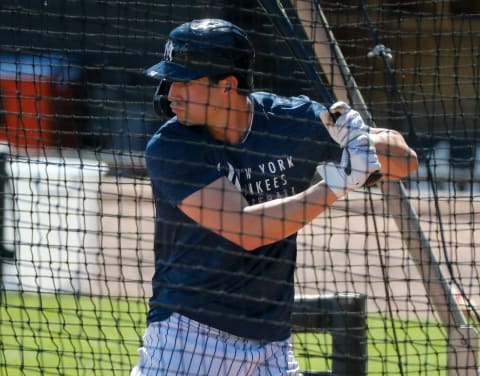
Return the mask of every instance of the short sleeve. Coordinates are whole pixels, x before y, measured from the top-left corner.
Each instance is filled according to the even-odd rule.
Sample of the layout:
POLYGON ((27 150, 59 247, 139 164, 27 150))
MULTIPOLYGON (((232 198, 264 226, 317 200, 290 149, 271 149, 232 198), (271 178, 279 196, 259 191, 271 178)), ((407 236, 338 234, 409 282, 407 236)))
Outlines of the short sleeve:
POLYGON ((322 104, 312 100, 305 96, 300 96, 303 100, 307 100, 310 106, 310 110, 313 116, 312 120, 315 128, 316 128, 316 134, 314 137, 321 142, 322 156, 317 160, 318 162, 331 161, 339 162, 343 151, 338 143, 333 140, 323 124, 320 114, 328 109, 322 104))
POLYGON ((173 125, 163 126, 157 134, 152 137, 147 146, 146 153, 146 162, 148 173, 152 182, 155 196, 159 195, 174 206, 193 193, 219 178, 221 174, 214 161, 211 157, 212 149, 201 136, 198 127, 186 127, 177 123, 173 125))

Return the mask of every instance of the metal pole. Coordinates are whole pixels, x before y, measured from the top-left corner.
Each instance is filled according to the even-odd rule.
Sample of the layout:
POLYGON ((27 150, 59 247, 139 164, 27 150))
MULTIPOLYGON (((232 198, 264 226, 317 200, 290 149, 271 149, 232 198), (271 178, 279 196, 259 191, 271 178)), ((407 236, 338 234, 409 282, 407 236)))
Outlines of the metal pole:
MULTIPOLYGON (((450 289, 428 240, 421 227, 419 219, 409 200, 401 181, 389 181, 381 184, 383 194, 388 203, 389 213, 394 219, 401 234, 402 239, 412 258, 422 278, 429 299, 449 333, 449 347, 453 348, 456 343, 459 347, 453 354, 449 351, 449 375, 477 376, 478 333, 474 327, 468 324, 450 289), (469 368, 463 362, 468 359, 469 368)), ((311 32, 316 36, 316 42, 330 46, 329 51, 331 59, 331 64, 337 64, 343 78, 352 106, 359 111, 365 121, 370 125, 375 126, 373 119, 344 57, 329 26, 319 3, 315 8, 310 3, 303 0, 298 0, 296 4, 298 14, 304 14, 306 6, 315 18, 314 22, 310 19, 310 25, 316 25, 315 31, 311 32)), ((305 30, 309 27, 305 20, 300 19, 305 30)))
MULTIPOLYGON (((6 197, 5 193, 6 187, 8 183, 8 176, 6 172, 6 161, 9 154, 9 150, 8 145, 0 144, 0 290, 3 290, 3 267, 4 261, 13 261, 15 258, 15 252, 10 250, 6 248, 5 243, 4 237, 5 223, 5 203, 6 197)), ((0 294, 0 302, 1 300, 3 294, 0 294)))
POLYGON ((335 295, 311 296, 304 296, 296 299, 292 317, 293 330, 297 332, 310 332, 319 330, 329 332, 332 336, 332 371, 303 371, 303 376, 321 376, 331 374, 345 376, 361 376, 367 374, 367 335, 366 312, 366 295, 354 293, 340 293, 335 295))

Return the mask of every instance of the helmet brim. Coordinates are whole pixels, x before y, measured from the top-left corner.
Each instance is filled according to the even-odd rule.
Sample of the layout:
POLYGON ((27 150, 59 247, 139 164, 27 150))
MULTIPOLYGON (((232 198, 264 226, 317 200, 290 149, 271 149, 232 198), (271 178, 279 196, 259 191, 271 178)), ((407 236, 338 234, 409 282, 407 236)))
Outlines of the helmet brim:
POLYGON ((197 69, 181 65, 167 61, 162 61, 149 68, 144 71, 144 74, 150 77, 161 80, 164 79, 171 81, 179 81, 184 82, 210 76, 217 75, 219 74, 218 69, 214 69, 210 70, 206 69, 197 69))

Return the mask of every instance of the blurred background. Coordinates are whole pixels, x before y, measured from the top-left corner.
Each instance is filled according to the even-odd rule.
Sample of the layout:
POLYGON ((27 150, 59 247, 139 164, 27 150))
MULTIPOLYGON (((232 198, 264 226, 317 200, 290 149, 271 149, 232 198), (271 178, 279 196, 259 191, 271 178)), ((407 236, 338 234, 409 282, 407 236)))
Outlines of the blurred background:
MULTIPOLYGON (((18 147, 19 154, 27 145, 88 149, 113 154, 121 164, 142 164, 135 158, 143 151, 147 138, 160 126, 149 105, 156 84, 142 75, 143 70, 161 59, 166 36, 173 27, 189 19, 207 17, 227 18, 248 31, 257 50, 255 85, 258 90, 272 90, 284 95, 306 94, 314 98, 319 98, 302 73, 282 39, 275 33, 268 16, 258 9, 257 1, 161 1, 153 3, 138 1, 50 1, 4 0, 0 8, 0 61, 3 137, 18 147), (41 135, 24 133, 26 129, 37 129, 46 128, 41 135)), ((321 4, 333 31, 378 125, 400 130, 407 136, 422 158, 430 158, 435 145, 448 164, 439 170, 446 177, 451 173, 467 174, 473 168, 478 137, 479 80, 478 55, 478 2, 472 0, 424 1, 372 0, 364 1, 348 0, 340 2, 324 0, 321 4), (379 42, 392 50, 396 85, 392 87, 391 77, 385 73, 381 60, 367 55, 379 42), (406 102, 400 103, 396 90, 401 92, 406 102), (411 131, 412 125, 416 132, 415 138, 411 131)), ((291 19, 295 21, 295 12, 290 5, 291 19)), ((306 47, 310 49, 314 41, 306 41, 306 47)))
MULTIPOLYGON (((322 99, 305 76, 282 37, 276 31, 269 16, 252 0, 160 0, 156 1, 84 0, 2 0, 0 6, 0 249, 0 375, 124 375, 137 360, 136 350, 145 326, 146 304, 151 292, 154 209, 144 162, 145 143, 164 121, 153 113, 152 96, 158 83, 142 75, 144 70, 162 59, 165 41, 171 28, 195 18, 218 17, 232 21, 247 31, 256 49, 255 90, 269 90, 285 96, 305 94, 316 100, 322 99)), ((448 285, 454 287, 467 319, 478 326, 478 314, 469 303, 480 300, 480 238, 480 0, 323 0, 307 2, 310 15, 320 4, 377 126, 399 130, 419 155, 420 169, 402 182, 448 285), (393 57, 384 61, 374 50, 381 44, 393 57)), ((368 317, 368 374, 445 374, 450 339, 410 254, 409 231, 394 224, 388 203, 377 187, 368 192, 360 190, 341 201, 301 232, 295 285, 298 295, 346 292, 365 294, 368 317)), ((309 336, 298 350, 304 369, 330 368, 332 362, 331 339, 309 336)), ((332 47, 309 33, 320 25, 297 14, 299 0, 280 0, 309 52, 332 47)), ((326 82, 332 79, 323 69, 326 65, 315 63, 326 82)))

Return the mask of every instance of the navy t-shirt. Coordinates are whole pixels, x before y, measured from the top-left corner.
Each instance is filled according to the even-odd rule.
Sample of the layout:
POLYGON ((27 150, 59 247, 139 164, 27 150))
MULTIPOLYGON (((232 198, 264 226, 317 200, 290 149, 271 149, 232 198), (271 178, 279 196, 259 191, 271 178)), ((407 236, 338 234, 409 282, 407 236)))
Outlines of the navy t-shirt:
POLYGON ((296 235, 252 251, 247 251, 201 226, 182 213, 177 206, 184 198, 221 177, 225 176, 241 191, 251 205, 298 193, 309 187, 317 163, 338 158, 340 148, 330 137, 319 119, 319 114, 325 107, 304 96, 285 98, 269 93, 257 92, 250 95, 254 105, 254 116, 250 133, 244 141, 236 145, 228 145, 215 140, 204 126, 184 126, 174 118, 165 123, 149 141, 146 151, 147 170, 151 179, 156 209, 155 244, 155 273, 153 279, 153 291, 147 323, 164 320, 174 311, 200 322, 241 337, 269 341, 284 340, 290 335, 290 317, 294 294, 294 273, 296 258, 296 235))

